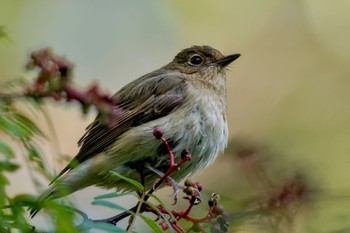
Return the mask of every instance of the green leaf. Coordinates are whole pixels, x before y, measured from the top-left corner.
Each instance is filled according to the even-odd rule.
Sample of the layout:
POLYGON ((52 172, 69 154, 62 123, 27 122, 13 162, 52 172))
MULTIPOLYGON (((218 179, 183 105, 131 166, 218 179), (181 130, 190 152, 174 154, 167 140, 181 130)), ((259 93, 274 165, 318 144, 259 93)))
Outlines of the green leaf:
POLYGON ((14 157, 14 153, 11 147, 7 144, 1 141, 0 142, 0 153, 6 156, 6 158, 12 158, 14 157))
POLYGON ((152 229, 153 230, 155 231, 153 232, 160 233, 164 233, 163 229, 159 226, 159 224, 154 221, 154 220, 147 217, 143 215, 140 215, 140 216, 152 229))
POLYGON ((33 144, 34 143, 30 143, 25 147, 27 147, 29 159, 37 164, 40 168, 45 169, 44 163, 42 158, 40 154, 33 144))
POLYGON ((9 182, 6 176, 4 175, 2 174, 4 173, 0 173, 0 190, 5 191, 1 189, 6 185, 10 183, 9 182))
POLYGON ((32 134, 32 132, 27 129, 19 124, 14 123, 13 121, 5 117, 1 117, 0 120, 0 129, 12 136, 16 138, 23 139, 29 139, 29 138, 32 134))
POLYGON ((128 211, 129 212, 133 214, 131 215, 135 214, 124 207, 119 205, 118 204, 103 200, 95 200, 90 204, 95 205, 99 205, 111 208, 120 210, 124 211, 128 211))
POLYGON ((110 193, 101 195, 94 197, 94 199, 104 199, 113 198, 120 197, 132 194, 134 194, 129 192, 124 193, 120 193, 112 192, 114 193, 110 193))
POLYGON ((25 116, 20 114, 14 113, 12 116, 16 122, 20 123, 21 124, 25 127, 26 127, 31 131, 36 134, 40 136, 45 137, 44 133, 42 132, 34 122, 25 116))
POLYGON ((118 173, 111 171, 111 173, 117 176, 121 179, 131 184, 141 191, 143 192, 144 190, 144 186, 138 182, 134 180, 119 174, 120 173, 118 173))
MULTIPOLYGON (((168 226, 169 231, 173 233, 174 233, 174 232, 173 228, 168 220, 167 216, 161 212, 160 211, 154 204, 148 201, 145 202, 145 203, 158 213, 166 223, 168 226)), ((175 220, 175 218, 171 212, 172 211, 167 210, 171 217, 172 218, 175 220)))
POLYGON ((149 194, 149 196, 153 198, 158 201, 158 202, 169 214, 172 220, 173 218, 174 222, 176 219, 174 215, 172 214, 171 210, 169 210, 162 200, 158 197, 152 194, 149 194))
POLYGON ((7 161, 0 161, 0 170, 4 170, 9 172, 13 172, 17 170, 20 166, 17 164, 7 161))
POLYGON ((11 203, 15 204, 24 203, 34 203, 37 199, 37 197, 36 196, 24 193, 25 194, 19 194, 15 196, 12 198, 11 199, 11 203))
POLYGON ((79 226, 79 230, 80 228, 83 232, 84 231, 92 229, 99 229, 104 230, 108 232, 117 233, 127 233, 127 231, 114 225, 107 223, 102 223, 104 222, 99 223, 95 223, 90 221, 85 221, 80 225, 79 226))

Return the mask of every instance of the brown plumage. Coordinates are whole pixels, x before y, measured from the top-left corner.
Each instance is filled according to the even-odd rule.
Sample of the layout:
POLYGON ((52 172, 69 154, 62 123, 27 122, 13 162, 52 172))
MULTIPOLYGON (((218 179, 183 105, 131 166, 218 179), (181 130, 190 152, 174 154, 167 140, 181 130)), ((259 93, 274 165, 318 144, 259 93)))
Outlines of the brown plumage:
MULTIPOLYGON (((110 173, 113 171, 136 180, 140 180, 140 168, 145 178, 145 188, 149 189, 158 176, 144 166, 146 164, 156 169, 164 172, 169 165, 168 157, 165 150, 161 150, 162 144, 152 136, 152 132, 155 127, 161 128, 164 132, 164 136, 172 145, 176 160, 183 149, 189 149, 192 155, 192 161, 187 163, 171 176, 176 180, 180 180, 211 164, 219 153, 226 147, 228 135, 226 117, 226 83, 225 74, 227 65, 240 56, 239 54, 224 56, 218 51, 208 46, 194 46, 179 52, 171 63, 157 70, 145 75, 126 85, 112 97, 116 100, 115 115, 111 124, 107 125, 101 122, 99 116, 95 120, 89 127, 79 142, 80 150, 76 156, 59 174, 50 185, 50 186, 38 199, 38 206, 44 205, 47 200, 60 197, 91 185, 95 185, 104 188, 115 188, 120 191, 134 189, 133 185, 127 183, 110 173), (64 194, 58 190, 62 188, 65 190, 64 194)), ((40 207, 31 210, 32 215, 36 214, 40 207)))

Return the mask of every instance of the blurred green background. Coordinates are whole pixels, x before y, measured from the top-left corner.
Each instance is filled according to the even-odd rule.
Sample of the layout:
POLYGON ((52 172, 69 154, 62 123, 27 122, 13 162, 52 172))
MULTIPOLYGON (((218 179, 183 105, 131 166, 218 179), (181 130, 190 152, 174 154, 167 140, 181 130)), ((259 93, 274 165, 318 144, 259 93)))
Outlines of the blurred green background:
MULTIPOLYGON (((64 55, 75 64, 75 81, 81 85, 86 85, 96 80, 112 94, 132 80, 169 62, 179 50, 192 45, 210 45, 225 54, 241 53, 242 57, 232 64, 227 78, 228 90, 230 145, 226 155, 221 156, 217 162, 198 177, 207 188, 223 194, 227 211, 235 211, 240 198, 258 193, 254 184, 249 186, 249 172, 236 165, 240 163, 234 155, 237 142, 247 142, 262 151, 264 155, 258 158, 273 179, 300 172, 307 178, 307 186, 313 190, 306 208, 297 212, 300 217, 287 232, 350 232, 350 148, 349 144, 350 120, 350 13, 350 1, 289 0, 203 1, 198 0, 144 1, 33 1, 1 0, 0 5, 0 25, 4 26, 7 37, 0 40, 0 78, 2 82, 24 76, 23 68, 29 53, 36 49, 48 46, 53 48, 56 53, 64 55)), ((85 127, 94 116, 83 119, 76 108, 48 106, 55 123, 60 153, 74 155, 78 149, 75 143, 83 133, 85 127)), ((81 192, 78 203, 94 218, 101 217, 87 205, 99 190, 89 189, 81 192)), ((31 182, 22 182, 27 172, 23 171, 13 178, 12 193, 33 191, 31 182)), ((264 232, 269 230, 259 224, 259 218, 239 225, 236 232, 264 232)), ((63 167, 55 164, 57 171, 63 167)))

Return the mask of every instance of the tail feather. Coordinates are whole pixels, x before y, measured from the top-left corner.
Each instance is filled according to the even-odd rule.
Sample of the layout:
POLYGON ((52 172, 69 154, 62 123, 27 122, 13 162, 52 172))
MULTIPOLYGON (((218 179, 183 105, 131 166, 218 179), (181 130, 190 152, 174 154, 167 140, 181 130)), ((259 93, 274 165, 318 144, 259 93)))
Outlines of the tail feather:
MULTIPOLYGON (((76 191, 95 184, 97 177, 96 173, 96 169, 91 169, 96 165, 93 160, 88 160, 81 164, 75 168, 67 172, 62 174, 52 182, 50 184, 49 188, 38 198, 33 207, 30 208, 30 216, 33 217, 51 200, 66 196, 76 191)), ((98 163, 100 160, 97 160, 98 163)), ((104 160, 101 160, 104 163, 104 160)))
POLYGON ((42 194, 41 194, 39 198, 35 201, 34 205, 29 208, 30 213, 30 217, 33 218, 47 203, 48 202, 56 197, 56 192, 57 194, 56 187, 53 185, 52 185, 42 194))
POLYGON ((95 182, 94 178, 95 174, 91 168, 90 163, 85 163, 72 170, 50 183, 49 188, 42 193, 39 197, 35 203, 30 209, 30 216, 33 217, 51 200, 66 196, 76 191, 86 187, 94 184, 95 182))

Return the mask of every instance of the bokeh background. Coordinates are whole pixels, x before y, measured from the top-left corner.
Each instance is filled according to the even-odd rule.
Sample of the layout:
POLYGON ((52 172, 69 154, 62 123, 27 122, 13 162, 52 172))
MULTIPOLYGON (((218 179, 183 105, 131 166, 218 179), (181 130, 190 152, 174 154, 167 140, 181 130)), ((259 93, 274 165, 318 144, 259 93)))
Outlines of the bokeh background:
MULTIPOLYGON (((207 190, 220 193, 227 211, 238 214, 240 210, 254 207, 241 203, 249 197, 259 206, 265 206, 264 200, 268 200, 292 179, 303 187, 302 200, 293 201, 287 200, 286 210, 292 219, 283 228, 285 232, 350 232, 350 148, 349 144, 350 120, 350 44, 350 1, 288 0, 205 1, 195 0, 159 1, 67 1, 24 1, 2 0, 0 4, 0 25, 4 26, 7 37, 0 40, 0 78, 2 82, 26 76, 24 65, 30 52, 41 47, 52 47, 57 54, 64 55, 75 64, 75 82, 82 87, 96 81, 109 92, 113 93, 132 80, 169 62, 179 50, 192 45, 211 45, 226 54, 241 53, 241 57, 231 65, 227 78, 228 90, 228 112, 230 136, 230 144, 226 154, 222 155, 215 164, 197 177, 205 186, 207 190), (270 183, 267 189, 260 187, 265 182, 270 183)), ((47 147, 48 160, 58 172, 63 166, 53 162, 58 149, 51 149, 58 145, 59 153, 72 156, 78 151, 76 144, 88 123, 94 118, 94 113, 83 118, 76 106, 63 106, 48 103, 48 108, 53 119, 58 140, 57 145, 47 147)), ((240 219, 232 229, 238 232, 269 232, 270 216, 249 216, 240 219)), ((113 212, 96 211, 89 204, 92 198, 102 191, 91 188, 77 193, 73 196, 82 209, 93 218, 107 217, 113 212)), ((11 193, 35 191, 24 169, 12 178, 11 193)))

